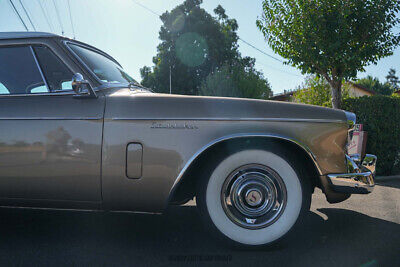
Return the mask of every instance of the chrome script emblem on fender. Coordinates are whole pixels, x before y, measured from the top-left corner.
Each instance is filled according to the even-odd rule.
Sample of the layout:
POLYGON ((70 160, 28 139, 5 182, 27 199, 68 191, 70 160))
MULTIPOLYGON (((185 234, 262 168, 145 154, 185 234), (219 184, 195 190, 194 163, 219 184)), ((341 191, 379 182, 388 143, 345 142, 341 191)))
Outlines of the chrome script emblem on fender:
POLYGON ((191 130, 198 129, 198 127, 192 124, 186 123, 178 124, 180 123, 157 123, 153 122, 150 128, 153 129, 187 129, 191 130))

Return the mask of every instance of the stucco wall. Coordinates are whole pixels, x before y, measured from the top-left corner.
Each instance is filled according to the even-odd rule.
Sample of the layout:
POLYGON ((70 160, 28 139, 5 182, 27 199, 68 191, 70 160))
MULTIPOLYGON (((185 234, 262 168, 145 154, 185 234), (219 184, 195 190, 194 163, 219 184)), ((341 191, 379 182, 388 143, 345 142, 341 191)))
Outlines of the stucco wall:
POLYGON ((349 89, 349 95, 352 97, 359 97, 367 95, 368 96, 372 96, 373 94, 364 90, 358 88, 354 86, 351 86, 349 89))

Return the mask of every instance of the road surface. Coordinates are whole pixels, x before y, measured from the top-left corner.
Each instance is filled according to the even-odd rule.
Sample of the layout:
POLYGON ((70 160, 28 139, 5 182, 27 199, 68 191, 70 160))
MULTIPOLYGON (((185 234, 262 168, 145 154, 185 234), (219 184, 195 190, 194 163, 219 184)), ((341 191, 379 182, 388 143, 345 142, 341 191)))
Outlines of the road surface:
POLYGON ((303 227, 285 243, 272 248, 255 251, 243 251, 230 249, 217 242, 204 230, 193 202, 188 205, 180 207, 171 207, 165 215, 92 212, 50 211, 42 210, 14 209, 0 208, 0 266, 23 265, 27 266, 38 265, 68 266, 73 265, 131 266, 156 265, 208 265, 223 266, 228 265, 261 266, 400 266, 400 179, 379 183, 371 195, 354 195, 345 202, 333 205, 327 203, 322 193, 318 189, 313 196, 312 208, 307 217, 303 227))

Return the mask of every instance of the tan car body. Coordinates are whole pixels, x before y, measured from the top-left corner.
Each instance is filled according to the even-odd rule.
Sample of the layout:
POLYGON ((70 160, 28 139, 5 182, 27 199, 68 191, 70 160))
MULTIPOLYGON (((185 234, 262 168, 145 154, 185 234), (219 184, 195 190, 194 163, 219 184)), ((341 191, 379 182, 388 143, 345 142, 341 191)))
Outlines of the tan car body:
POLYGON ((341 173, 346 171, 344 147, 346 143, 348 126, 344 112, 319 107, 270 101, 223 98, 198 97, 156 94, 137 92, 126 89, 120 89, 107 93, 104 127, 102 179, 104 204, 113 209, 142 210, 158 210, 164 207, 189 167, 200 155, 218 143, 247 138, 266 138, 292 143, 304 152, 317 169, 320 176, 330 173, 341 173), (143 147, 141 178, 137 179, 127 179, 125 164, 138 166, 138 162, 127 160, 126 154, 128 143, 140 143, 143 147))
MULTIPOLYGON (((157 94, 125 87, 102 86, 63 46, 65 39, 50 35, 0 40, 0 46, 19 45, 38 43, 50 47, 74 73, 81 72, 97 91, 97 98, 77 98, 74 92, 30 95, 0 95, 0 205, 55 208, 100 209, 126 211, 162 212, 170 202, 182 202, 193 193, 176 196, 178 190, 193 190, 188 181, 195 178, 191 174, 202 170, 199 160, 213 160, 212 155, 208 153, 222 144, 226 146, 238 142, 245 146, 249 140, 273 140, 289 146, 310 166, 310 178, 315 180, 314 185, 322 187, 329 196, 330 192, 325 175, 347 172, 345 152, 348 128, 346 115, 343 111, 307 105, 257 100, 211 97, 203 97, 157 94)), ((346 194, 330 193, 344 199, 346 194)))

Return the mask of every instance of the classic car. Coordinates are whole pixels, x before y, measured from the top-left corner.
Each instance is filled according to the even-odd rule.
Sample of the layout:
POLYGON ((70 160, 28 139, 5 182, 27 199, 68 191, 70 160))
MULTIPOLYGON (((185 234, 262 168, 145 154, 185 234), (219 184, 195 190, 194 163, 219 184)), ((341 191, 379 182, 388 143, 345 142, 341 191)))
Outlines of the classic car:
POLYGON ((365 153, 365 148, 361 148, 359 153, 348 154, 347 145, 351 142, 356 122, 355 113, 308 105, 271 101, 218 97, 187 96, 155 93, 142 86, 127 74, 116 60, 104 52, 85 43, 48 33, 32 32, 2 32, 0 36, 0 205, 12 207, 143 212, 161 213, 170 205, 180 205, 195 198, 201 217, 211 232, 234 245, 253 247, 268 245, 280 240, 300 224, 310 208, 311 196, 316 187, 321 188, 329 202, 334 203, 347 199, 351 194, 368 193, 373 190, 376 157, 365 153))

